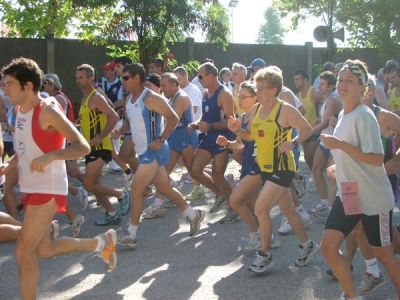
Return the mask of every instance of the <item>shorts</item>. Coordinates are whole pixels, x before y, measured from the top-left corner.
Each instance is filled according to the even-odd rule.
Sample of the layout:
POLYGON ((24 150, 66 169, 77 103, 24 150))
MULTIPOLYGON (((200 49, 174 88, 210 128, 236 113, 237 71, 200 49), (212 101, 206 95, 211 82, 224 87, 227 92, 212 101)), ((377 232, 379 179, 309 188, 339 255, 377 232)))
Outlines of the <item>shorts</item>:
POLYGON ((4 141, 3 143, 4 147, 3 152, 6 153, 11 152, 9 151, 14 151, 13 142, 11 141, 4 141))
POLYGON ((104 162, 108 162, 112 160, 112 151, 110 150, 92 150, 89 154, 85 156, 85 163, 87 164, 91 162, 95 161, 99 158, 101 158, 104 162))
POLYGON ((360 220, 361 220, 366 235, 370 245, 378 247, 391 245, 392 236, 392 217, 393 209, 385 213, 370 216, 365 214, 351 215, 345 215, 343 204, 339 196, 337 196, 330 212, 327 218, 324 228, 325 229, 337 230, 343 233, 345 237, 352 231, 360 220))
POLYGON ((248 175, 252 176, 253 175, 257 175, 261 174, 261 171, 258 165, 253 157, 242 157, 242 166, 240 178, 241 179, 248 175))
POLYGON ((24 212, 26 209, 27 205, 40 205, 44 204, 48 202, 53 198, 55 198, 56 203, 58 204, 58 208, 57 212, 60 213, 66 213, 66 207, 67 195, 52 194, 34 193, 22 193, 22 198, 21 198, 23 206, 24 212))
POLYGON ((322 144, 319 144, 319 147, 322 151, 325 158, 329 158, 331 154, 330 149, 325 148, 322 144))
POLYGON ((311 136, 305 141, 308 142, 318 141, 320 137, 320 133, 318 133, 316 134, 311 136))
POLYGON ((145 153, 141 155, 139 155, 139 164, 148 164, 154 161, 155 160, 157 160, 158 165, 162 166, 166 166, 168 164, 170 157, 170 150, 168 145, 165 141, 164 144, 161 149, 156 151, 151 149, 147 149, 145 153))
POLYGON ((221 146, 216 143, 217 138, 213 135, 204 135, 202 140, 198 146, 199 149, 203 149, 206 150, 211 153, 212 156, 215 156, 227 150, 226 148, 221 146))
POLYGON ((398 186, 398 175, 395 173, 396 174, 388 175, 388 178, 392 188, 394 196, 394 201, 397 202, 398 202, 399 189, 398 186))
POLYGON ((189 146, 190 143, 193 147, 193 148, 197 148, 198 146, 198 138, 197 133, 196 131, 191 134, 188 133, 188 131, 187 127, 179 126, 172 133, 168 139, 168 144, 171 150, 172 150, 178 153, 189 146))
POLYGON ((295 175, 295 171, 276 171, 272 172, 261 172, 261 178, 264 184, 268 181, 272 182, 280 186, 287 188, 289 188, 292 181, 295 175))

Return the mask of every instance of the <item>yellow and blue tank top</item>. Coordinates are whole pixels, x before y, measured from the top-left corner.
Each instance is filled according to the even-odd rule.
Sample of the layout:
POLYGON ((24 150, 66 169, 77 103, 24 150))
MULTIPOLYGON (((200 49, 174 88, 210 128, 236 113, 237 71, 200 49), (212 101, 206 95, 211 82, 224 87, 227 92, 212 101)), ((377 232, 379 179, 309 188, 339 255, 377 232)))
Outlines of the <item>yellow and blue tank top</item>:
MULTIPOLYGON (((80 113, 79 111, 81 122, 81 127, 82 133, 86 140, 86 141, 90 142, 94 138, 100 134, 100 133, 105 127, 107 123, 107 118, 101 111, 91 110, 88 107, 88 102, 93 95, 97 90, 93 89, 86 99, 83 102, 80 108, 80 113)), ((107 135, 102 141, 102 143, 98 146, 92 146, 90 151, 107 150, 112 150, 113 149, 110 137, 107 135)))
POLYGON ((279 99, 266 119, 260 119, 260 112, 263 105, 259 105, 252 121, 251 128, 251 133, 257 145, 257 161, 262 172, 267 172, 269 173, 277 171, 295 171, 295 164, 292 151, 287 154, 281 153, 279 148, 282 143, 291 140, 292 127, 285 128, 279 125, 277 121, 282 106, 284 102, 279 99))
POLYGON ((389 102, 389 109, 391 112, 395 112, 395 111, 400 109, 400 97, 395 97, 396 89, 395 87, 392 91, 391 95, 388 102, 389 102))

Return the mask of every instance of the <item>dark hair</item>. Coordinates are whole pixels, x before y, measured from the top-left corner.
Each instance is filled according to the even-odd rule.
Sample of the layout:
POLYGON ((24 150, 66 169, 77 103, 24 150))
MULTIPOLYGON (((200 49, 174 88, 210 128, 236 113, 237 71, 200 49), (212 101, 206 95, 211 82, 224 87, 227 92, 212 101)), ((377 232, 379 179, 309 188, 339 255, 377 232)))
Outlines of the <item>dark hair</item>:
POLYGON ((160 66, 162 73, 164 70, 164 61, 160 59, 156 58, 154 58, 151 62, 151 63, 155 63, 159 68, 160 66))
POLYGON ((128 72, 131 77, 133 77, 137 75, 139 75, 141 84, 142 83, 144 83, 146 79, 146 72, 142 64, 138 63, 133 63, 135 64, 129 64, 125 66, 124 65, 123 72, 128 72))
POLYGON ((385 66, 383 71, 385 75, 386 74, 390 74, 394 68, 398 67, 398 66, 397 62, 391 62, 389 63, 385 66))
POLYGON ((320 79, 323 79, 327 81, 328 82, 328 86, 335 86, 336 84, 336 78, 333 72, 327 71, 325 71, 320 74, 320 79))
POLYGON ((392 72, 396 72, 396 75, 399 76, 400 76, 400 67, 396 67, 392 69, 391 72, 392 74, 392 72))
POLYGON ((256 88, 254 83, 249 82, 245 81, 240 84, 240 89, 246 89, 250 92, 251 96, 257 96, 256 93, 256 88))
POLYGON ((204 67, 205 71, 209 74, 210 73, 216 77, 218 77, 218 71, 217 67, 213 64, 209 62, 207 62, 203 64, 199 67, 199 69, 203 67, 204 67))
POLYGON ((27 82, 31 82, 33 86, 33 90, 35 93, 39 92, 40 88, 42 84, 42 72, 36 62, 31 59, 20 57, 22 58, 17 58, 12 60, 9 64, 2 68, 1 72, 3 76, 9 75, 15 78, 19 83, 21 87, 21 90, 24 90, 24 86, 25 86, 27 82))
POLYGON ((309 75, 308 74, 305 70, 301 69, 300 69, 296 71, 295 71, 294 75, 301 75, 303 79, 307 79, 307 80, 309 79, 309 75))
POLYGON ((87 64, 83 64, 77 67, 77 71, 85 71, 87 77, 93 77, 91 76, 95 77, 95 72, 94 68, 90 65, 87 64))
POLYGON ((183 67, 179 66, 175 68, 173 72, 173 73, 177 73, 181 75, 182 76, 184 76, 188 74, 186 69, 183 67))
POLYGON ((128 57, 127 56, 124 56, 116 58, 114 62, 116 63, 114 64, 122 64, 124 66, 128 64, 132 64, 132 60, 128 57))
POLYGON ((214 60, 210 58, 206 58, 200 63, 202 64, 206 63, 210 63, 214 64, 214 60))

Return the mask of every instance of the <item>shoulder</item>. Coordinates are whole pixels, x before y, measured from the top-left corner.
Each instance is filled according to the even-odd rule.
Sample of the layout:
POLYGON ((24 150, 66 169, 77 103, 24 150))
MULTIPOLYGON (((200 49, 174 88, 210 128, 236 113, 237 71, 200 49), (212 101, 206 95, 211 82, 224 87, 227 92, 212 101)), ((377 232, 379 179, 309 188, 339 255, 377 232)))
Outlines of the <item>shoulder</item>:
POLYGON ((42 117, 46 117, 52 115, 57 115, 62 114, 63 116, 63 112, 62 108, 58 102, 54 97, 50 97, 43 100, 40 111, 40 116, 42 117))

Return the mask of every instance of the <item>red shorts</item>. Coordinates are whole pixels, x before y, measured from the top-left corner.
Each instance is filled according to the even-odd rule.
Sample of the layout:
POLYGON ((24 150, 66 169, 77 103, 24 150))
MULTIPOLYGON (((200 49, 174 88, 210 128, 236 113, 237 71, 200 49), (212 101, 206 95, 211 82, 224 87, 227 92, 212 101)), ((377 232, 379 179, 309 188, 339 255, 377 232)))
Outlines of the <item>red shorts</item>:
POLYGON ((57 212, 60 213, 66 213, 66 206, 67 196, 65 195, 53 194, 31 193, 22 193, 22 199, 23 209, 26 210, 27 205, 41 205, 49 202, 53 197, 58 205, 58 209, 57 212))

